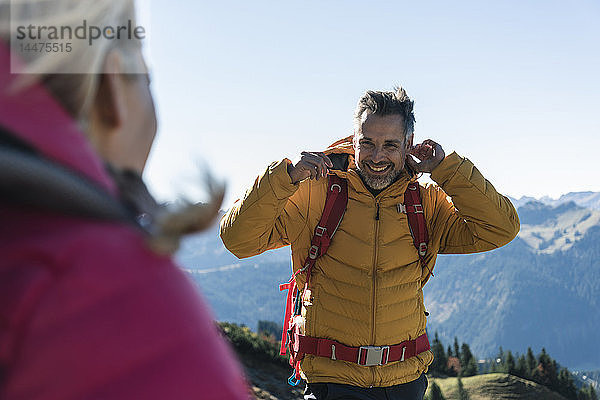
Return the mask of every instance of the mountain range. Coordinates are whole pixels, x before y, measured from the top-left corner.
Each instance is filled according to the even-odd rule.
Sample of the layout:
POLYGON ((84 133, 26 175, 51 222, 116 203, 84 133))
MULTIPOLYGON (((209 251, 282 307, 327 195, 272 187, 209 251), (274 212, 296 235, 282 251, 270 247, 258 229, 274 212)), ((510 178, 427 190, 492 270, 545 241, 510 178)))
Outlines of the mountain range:
MULTIPOLYGON (((425 303, 429 312, 428 329, 431 334, 437 331, 442 342, 448 345, 457 337, 462 342, 469 343, 473 352, 480 358, 494 356, 499 347, 523 354, 531 346, 535 353, 544 348, 561 364, 572 369, 600 369, 600 282, 600 192, 568 193, 556 200, 545 197, 540 199, 527 198, 513 199, 521 220, 521 232, 510 244, 494 251, 475 255, 440 255, 434 271, 435 275, 425 287, 425 303)), ((216 226, 209 231, 186 240, 177 256, 179 262, 197 284, 214 309, 217 319, 245 324, 255 330, 258 320, 282 321, 286 294, 278 291, 278 284, 288 280, 291 272, 289 249, 283 248, 240 261, 223 247, 216 226)))
POLYGON ((558 199, 554 199, 548 196, 545 196, 538 199, 533 197, 525 196, 518 199, 511 197, 510 198, 513 203, 517 208, 529 202, 538 202, 555 207, 565 203, 572 202, 581 207, 597 210, 600 210, 600 192, 594 192, 588 191, 586 192, 572 192, 562 195, 558 199))

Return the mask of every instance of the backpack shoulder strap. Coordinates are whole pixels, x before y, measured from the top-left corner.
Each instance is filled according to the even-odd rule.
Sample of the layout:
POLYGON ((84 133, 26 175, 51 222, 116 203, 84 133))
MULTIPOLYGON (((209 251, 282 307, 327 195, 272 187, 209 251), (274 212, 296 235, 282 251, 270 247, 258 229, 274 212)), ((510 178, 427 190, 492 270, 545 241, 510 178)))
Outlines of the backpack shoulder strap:
POLYGON ((313 238, 311 242, 312 246, 309 255, 309 259, 314 246, 319 248, 317 257, 326 253, 334 235, 341 222, 347 206, 348 198, 348 187, 347 180, 333 174, 329 176, 327 194, 323 213, 319 222, 315 230, 313 238))
POLYGON ((285 355, 288 336, 288 325, 292 319, 292 308, 299 310, 298 303, 304 296, 300 296, 296 293, 297 288, 295 280, 296 276, 306 272, 306 283, 304 286, 304 294, 306 294, 308 289, 312 270, 317 258, 326 253, 333 237, 342 220, 348 201, 348 184, 346 179, 341 178, 334 174, 330 174, 328 180, 327 193, 323 213, 319 222, 315 229, 311 242, 311 246, 307 257, 302 268, 295 272, 287 283, 280 285, 280 291, 288 290, 283 326, 282 339, 280 354, 285 355), (296 307, 294 307, 294 298, 295 296, 296 307))
POLYGON ((404 196, 404 203, 402 211, 406 213, 414 245, 417 250, 423 268, 427 268, 427 274, 422 282, 423 286, 433 274, 432 269, 429 268, 426 262, 425 256, 427 252, 429 239, 426 221, 422 204, 420 189, 418 182, 410 182, 404 196))

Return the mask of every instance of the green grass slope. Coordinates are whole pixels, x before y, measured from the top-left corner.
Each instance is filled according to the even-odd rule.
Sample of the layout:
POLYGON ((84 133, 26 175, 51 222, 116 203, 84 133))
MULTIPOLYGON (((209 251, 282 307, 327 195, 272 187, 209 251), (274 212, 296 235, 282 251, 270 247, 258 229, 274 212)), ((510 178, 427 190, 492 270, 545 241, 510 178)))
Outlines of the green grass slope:
MULTIPOLYGON (((545 387, 530 381, 519 378, 511 375, 499 373, 489 374, 462 378, 463 385, 469 396, 470 400, 560 400, 566 400, 563 396, 551 391, 545 387)), ((435 381, 442 391, 447 400, 459 399, 458 394, 458 378, 430 378, 430 382, 435 381)))

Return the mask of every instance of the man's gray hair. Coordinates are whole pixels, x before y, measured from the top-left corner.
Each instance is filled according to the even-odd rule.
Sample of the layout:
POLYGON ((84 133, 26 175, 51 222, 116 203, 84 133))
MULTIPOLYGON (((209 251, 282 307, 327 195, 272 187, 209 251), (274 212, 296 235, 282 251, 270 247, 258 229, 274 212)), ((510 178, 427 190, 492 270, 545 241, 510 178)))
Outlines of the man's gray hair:
POLYGON ((365 113, 382 116, 391 115, 398 115, 402 116, 404 122, 405 134, 407 138, 413 135, 415 119, 413 111, 414 102, 409 98, 405 90, 401 87, 395 87, 393 92, 375 91, 367 91, 359 100, 354 118, 355 130, 357 132, 363 121, 363 117, 365 113))

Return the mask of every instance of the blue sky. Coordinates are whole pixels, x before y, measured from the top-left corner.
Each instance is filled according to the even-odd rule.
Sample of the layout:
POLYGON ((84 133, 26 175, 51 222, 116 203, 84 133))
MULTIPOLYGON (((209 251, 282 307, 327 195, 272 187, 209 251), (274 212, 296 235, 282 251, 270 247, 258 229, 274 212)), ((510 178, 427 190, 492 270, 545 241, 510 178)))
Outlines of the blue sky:
POLYGON ((600 1, 459 1, 455 2, 373 1, 230 1, 214 2, 181 0, 174 2, 149 0, 150 6, 149 62, 153 75, 153 88, 160 121, 159 134, 151 155, 145 177, 158 197, 165 200, 183 193, 195 200, 203 195, 190 188, 199 186, 198 166, 207 165, 215 175, 228 183, 226 209, 270 162, 286 157, 294 159, 302 150, 319 150, 352 132, 352 116, 358 98, 368 89, 389 90, 395 85, 403 85, 415 102, 415 140, 434 139, 448 152, 455 151, 471 159, 500 192, 516 197, 549 195, 555 197, 571 191, 600 191, 600 125, 598 111, 600 104, 600 23, 600 1))

